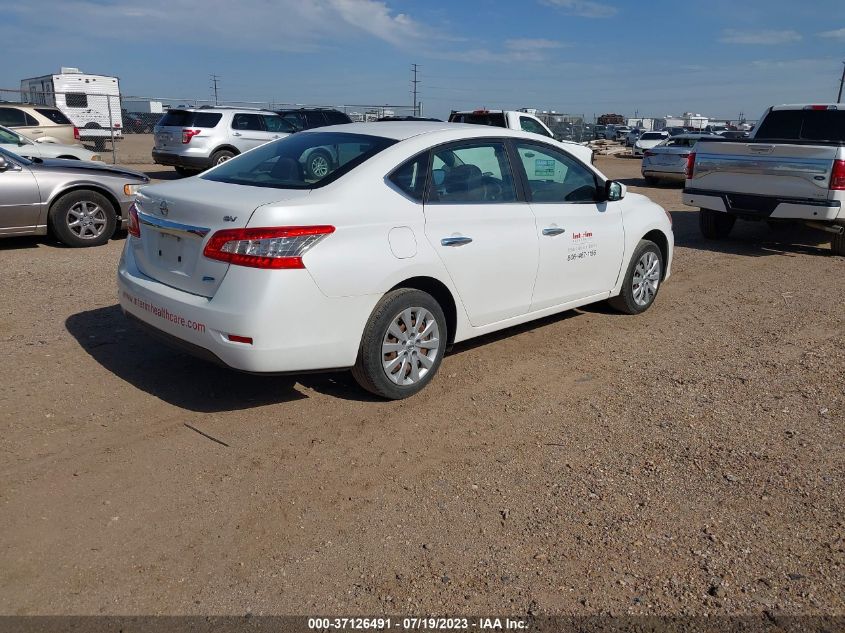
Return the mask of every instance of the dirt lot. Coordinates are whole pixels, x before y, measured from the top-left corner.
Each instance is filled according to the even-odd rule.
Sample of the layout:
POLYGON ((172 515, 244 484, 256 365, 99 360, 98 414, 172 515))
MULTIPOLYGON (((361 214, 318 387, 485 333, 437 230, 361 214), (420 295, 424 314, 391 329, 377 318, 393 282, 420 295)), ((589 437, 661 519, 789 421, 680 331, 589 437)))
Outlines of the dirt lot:
POLYGON ((116 306, 114 272, 123 240, 98 249, 68 250, 41 238, 0 242, 0 342, 4 361, 0 367, 0 614, 162 614, 471 613, 554 614, 845 613, 844 441, 845 437, 845 259, 832 256, 822 234, 800 232, 784 244, 764 225, 742 224, 733 239, 716 245, 699 239, 695 214, 681 205, 679 188, 644 188, 634 159, 599 159, 606 173, 624 180, 673 211, 677 245, 674 273, 652 310, 640 317, 620 316, 600 306, 568 313, 459 346, 447 357, 436 380, 419 396, 396 404, 371 400, 344 374, 257 378, 222 370, 162 346, 127 324, 116 306))

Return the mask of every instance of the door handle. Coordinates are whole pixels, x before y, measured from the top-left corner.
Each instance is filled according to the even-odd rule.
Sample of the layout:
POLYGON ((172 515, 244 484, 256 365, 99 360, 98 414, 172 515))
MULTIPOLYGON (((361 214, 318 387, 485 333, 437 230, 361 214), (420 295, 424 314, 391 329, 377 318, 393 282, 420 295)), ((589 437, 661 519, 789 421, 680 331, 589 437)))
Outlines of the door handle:
POLYGON ((238 137, 242 136, 242 134, 238 132, 233 132, 232 135, 234 136, 238 136, 238 137))
POLYGON ((471 243, 473 241, 472 238, 463 236, 452 237, 442 238, 440 242, 442 246, 460 246, 471 243))
POLYGON ((541 232, 545 236, 556 236, 565 233, 566 230, 564 228, 555 227, 545 228, 541 232))

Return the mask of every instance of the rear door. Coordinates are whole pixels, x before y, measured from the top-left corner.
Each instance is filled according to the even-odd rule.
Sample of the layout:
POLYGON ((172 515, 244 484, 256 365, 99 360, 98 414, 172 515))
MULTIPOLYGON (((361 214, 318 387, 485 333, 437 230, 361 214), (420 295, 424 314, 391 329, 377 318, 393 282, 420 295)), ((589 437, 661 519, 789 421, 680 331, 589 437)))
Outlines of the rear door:
POLYGON ((619 275, 624 249, 624 235, 622 221, 622 202, 598 202, 601 184, 594 172, 566 153, 548 145, 523 141, 514 141, 532 209, 537 219, 536 236, 539 243, 539 263, 531 306, 533 311, 605 293, 613 288, 619 275))
POLYGON ((231 127, 231 135, 233 138, 233 145, 241 152, 257 147, 269 141, 279 137, 277 133, 267 131, 264 124, 263 115, 256 113, 237 113, 233 115, 231 127))
POLYGON ((512 170, 503 141, 484 139, 434 148, 432 158, 431 186, 424 206, 426 237, 443 262, 467 311, 471 324, 477 327, 525 314, 530 306, 538 259, 535 222, 529 206, 518 198, 512 170))
POLYGON ((0 171, 0 228, 0 234, 12 235, 18 233, 27 233, 35 229, 39 222, 42 206, 39 189, 35 178, 26 165, 20 164, 5 156, 7 167, 5 171, 0 171))

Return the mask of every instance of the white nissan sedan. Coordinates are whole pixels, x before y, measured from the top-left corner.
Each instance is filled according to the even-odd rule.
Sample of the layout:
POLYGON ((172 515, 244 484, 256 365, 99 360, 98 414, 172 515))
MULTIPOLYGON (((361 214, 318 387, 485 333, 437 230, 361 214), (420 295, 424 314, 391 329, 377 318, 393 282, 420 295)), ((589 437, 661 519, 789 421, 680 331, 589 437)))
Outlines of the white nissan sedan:
POLYGON ((566 145, 531 133, 482 126, 429 122, 351 124, 305 131, 251 150, 196 177, 143 187, 130 214, 130 231, 118 271, 119 301, 127 316, 201 356, 242 371, 277 373, 351 368, 360 386, 384 398, 397 399, 415 394, 433 379, 450 344, 604 299, 625 313, 636 314, 648 309, 670 272, 673 249, 671 221, 664 209, 572 156, 566 145), (329 172, 319 178, 308 177, 302 161, 317 148, 330 148, 333 159, 329 172))

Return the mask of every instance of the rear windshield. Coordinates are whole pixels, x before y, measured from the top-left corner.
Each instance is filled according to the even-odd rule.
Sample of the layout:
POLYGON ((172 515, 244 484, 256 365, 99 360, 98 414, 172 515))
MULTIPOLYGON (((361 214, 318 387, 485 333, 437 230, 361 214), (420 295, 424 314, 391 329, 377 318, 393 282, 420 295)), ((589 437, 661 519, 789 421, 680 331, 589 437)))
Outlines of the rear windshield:
POLYGON ((486 125, 498 127, 506 127, 504 113, 489 113, 485 114, 473 113, 455 113, 450 118, 450 122, 486 125))
POLYGON ((763 120, 754 136, 754 141, 807 141, 845 143, 845 111, 837 110, 775 110, 768 113, 763 120))
POLYGON ((162 126, 184 127, 205 128, 214 128, 222 118, 221 113, 196 112, 181 110, 169 110, 160 120, 157 125, 162 126))
POLYGON ((66 116, 57 109, 43 108, 35 108, 35 111, 55 123, 61 125, 68 125, 72 123, 66 116))
POLYGON ((268 143, 224 163, 201 177, 207 180, 242 185, 286 189, 314 189, 332 182, 381 151, 397 142, 393 139, 366 135, 325 132, 298 133, 277 141, 268 143))

